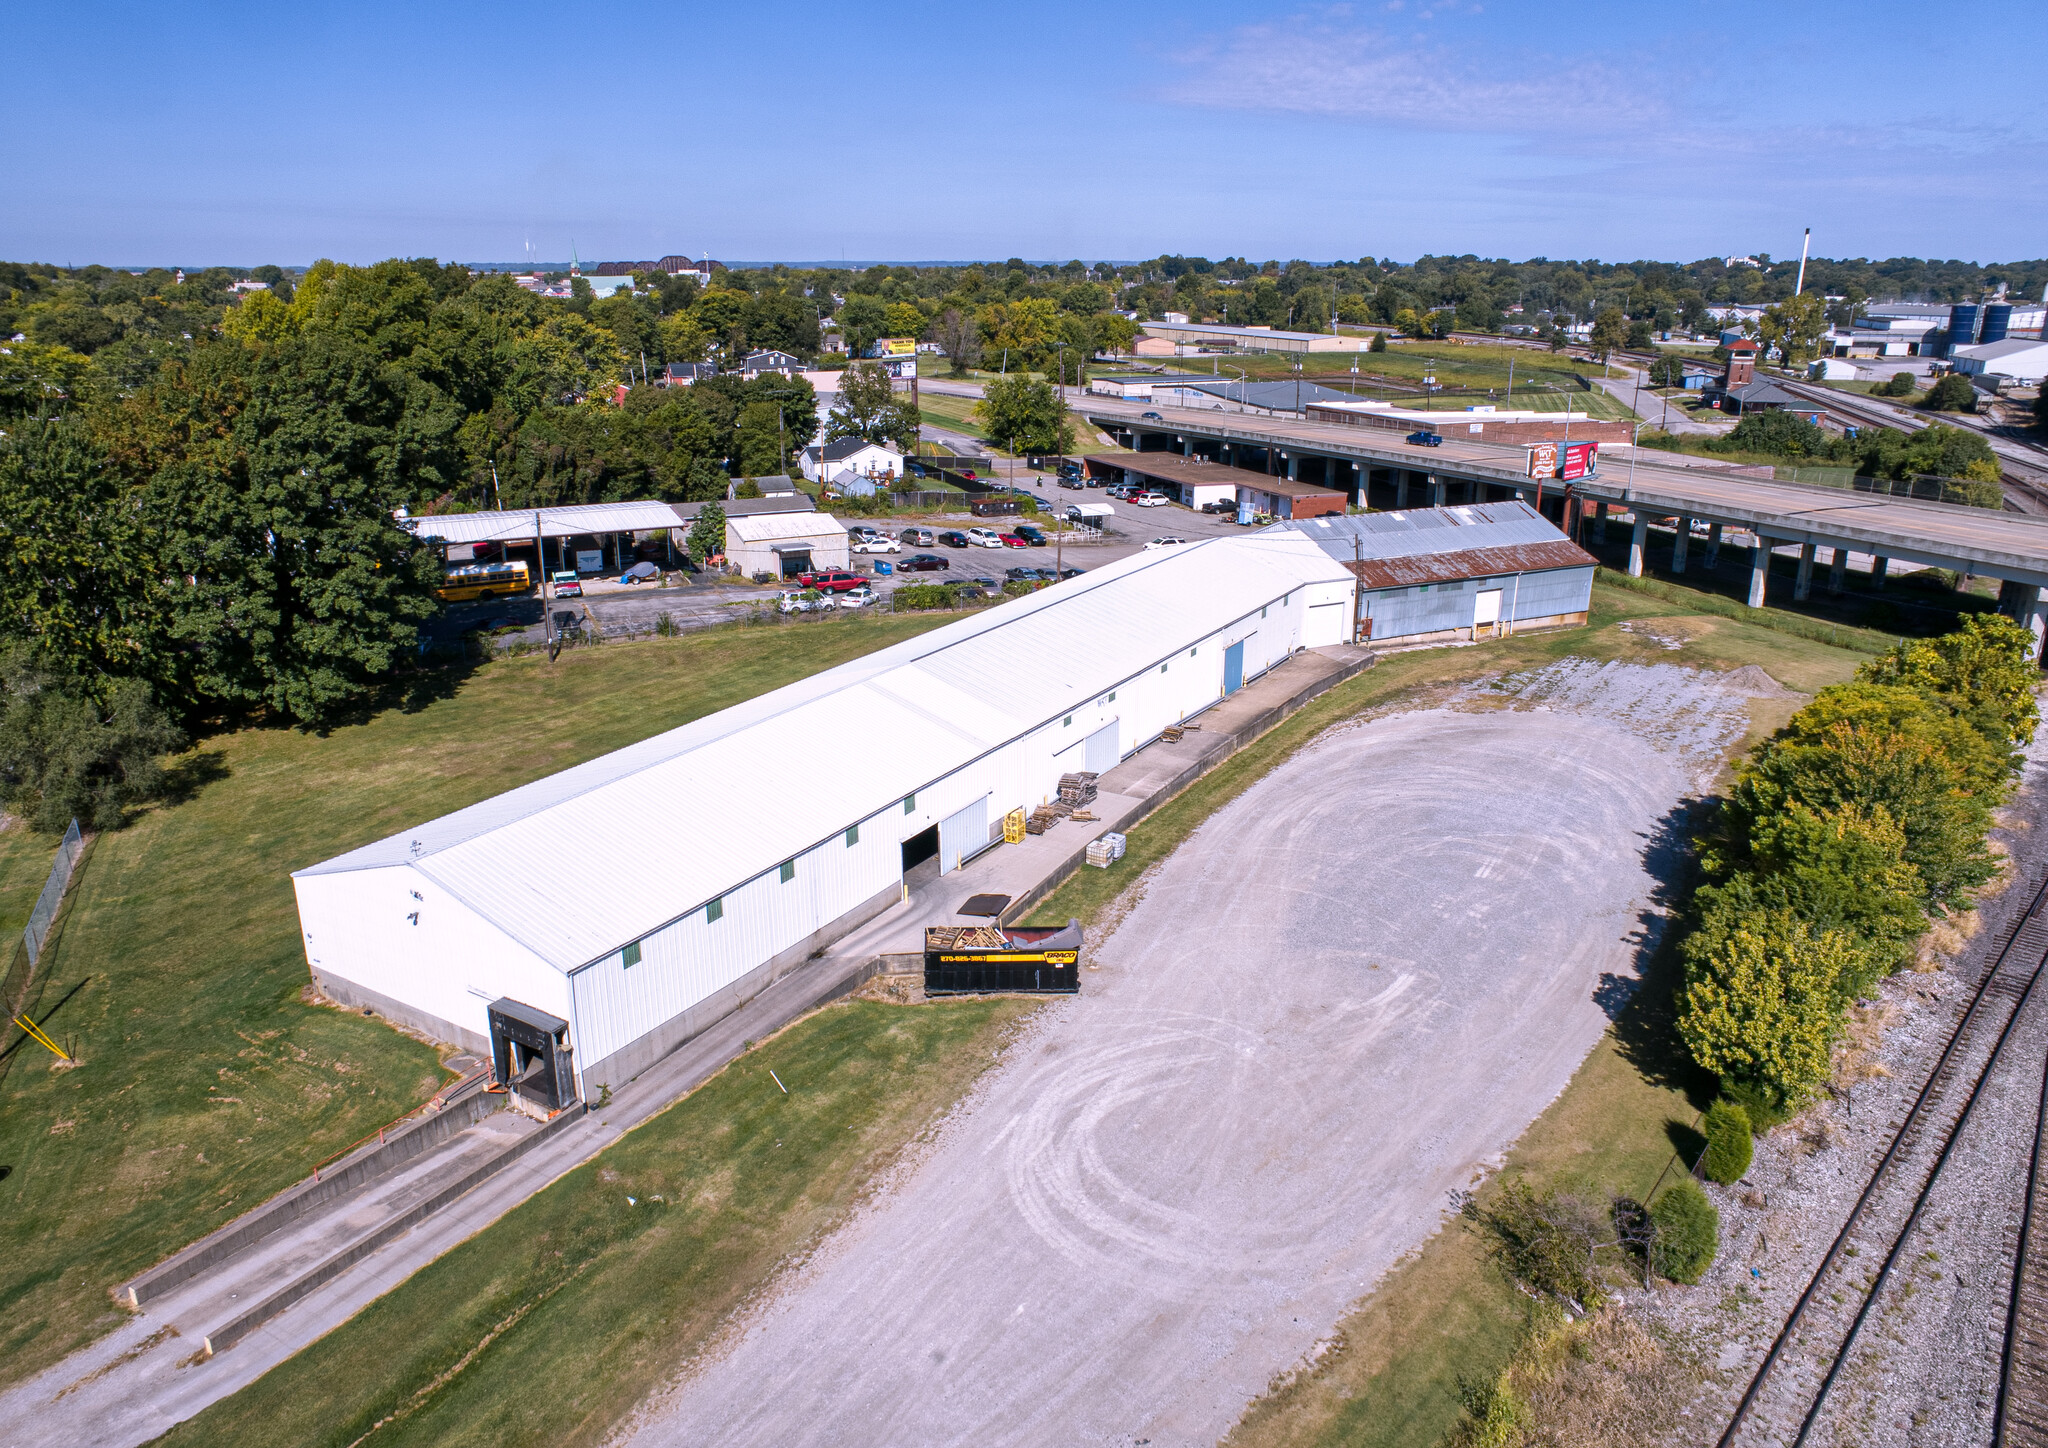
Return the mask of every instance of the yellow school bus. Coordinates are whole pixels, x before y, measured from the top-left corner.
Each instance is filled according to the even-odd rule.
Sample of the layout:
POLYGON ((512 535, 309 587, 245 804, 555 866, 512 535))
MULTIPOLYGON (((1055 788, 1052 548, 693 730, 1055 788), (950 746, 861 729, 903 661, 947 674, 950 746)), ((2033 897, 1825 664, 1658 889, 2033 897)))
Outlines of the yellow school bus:
POLYGON ((522 559, 514 561, 464 565, 448 569, 444 583, 437 591, 437 596, 444 601, 487 600, 494 598, 523 595, 531 589, 531 583, 527 565, 522 559))

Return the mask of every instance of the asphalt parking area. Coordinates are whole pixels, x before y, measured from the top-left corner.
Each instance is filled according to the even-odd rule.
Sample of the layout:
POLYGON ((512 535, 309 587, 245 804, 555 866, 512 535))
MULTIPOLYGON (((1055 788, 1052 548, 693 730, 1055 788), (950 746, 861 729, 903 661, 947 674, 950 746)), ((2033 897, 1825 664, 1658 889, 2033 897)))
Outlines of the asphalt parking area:
POLYGON ((829 1242, 709 1360, 642 1412, 640 1443, 846 1444, 1215 1443, 1275 1375, 1297 1364, 1386 1269, 1436 1229, 1451 1191, 1473 1182, 1563 1088, 1633 979, 1667 819, 1745 725, 1742 695, 1685 668, 1565 661, 1486 697, 1335 730, 1220 812, 1163 865, 1110 941, 1095 944, 1081 998, 1053 1004, 891 1189, 829 1242))

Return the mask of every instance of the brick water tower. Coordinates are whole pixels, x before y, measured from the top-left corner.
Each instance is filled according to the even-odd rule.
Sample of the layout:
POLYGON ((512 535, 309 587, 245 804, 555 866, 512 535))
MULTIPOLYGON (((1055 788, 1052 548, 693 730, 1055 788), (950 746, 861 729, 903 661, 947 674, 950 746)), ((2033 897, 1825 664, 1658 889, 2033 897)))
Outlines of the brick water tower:
POLYGON ((1728 368, 1723 390, 1733 391, 1748 385, 1753 380, 1758 348, 1756 342, 1744 340, 1728 343, 1725 348, 1728 353, 1728 368))

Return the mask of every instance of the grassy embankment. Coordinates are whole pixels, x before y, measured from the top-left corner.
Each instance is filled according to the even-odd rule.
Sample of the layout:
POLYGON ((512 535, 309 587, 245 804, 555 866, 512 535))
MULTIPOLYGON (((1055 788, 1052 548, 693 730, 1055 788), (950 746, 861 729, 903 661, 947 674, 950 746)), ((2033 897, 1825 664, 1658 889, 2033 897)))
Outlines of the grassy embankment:
MULTIPOLYGON (((1492 673, 1541 665, 1566 655, 1730 669, 1754 662, 1788 687, 1807 692, 1845 678, 1887 638, 1837 629, 1832 643, 1812 636, 1812 621, 1774 608, 1744 620, 1701 611, 1721 602, 1671 583, 1655 593, 1596 585, 1592 623, 1585 631, 1526 637, 1472 648, 1399 654, 1327 694, 1210 774, 1128 833, 1127 857, 1107 871, 1083 869, 1040 904, 1033 921, 1096 920, 1150 866, 1162 860, 1221 805, 1240 794, 1332 723, 1366 710, 1492 673), (1658 639, 1619 628, 1624 620, 1653 620, 1658 639)), ((1460 1378, 1488 1378, 1507 1362, 1526 1320, 1526 1300, 1489 1265, 1476 1235, 1454 1224, 1404 1262, 1342 1323, 1335 1345, 1317 1364, 1253 1405, 1228 1441, 1240 1448, 1316 1445, 1429 1448, 1457 1421, 1460 1378)), ((1504 1176, 1525 1176, 1539 1191, 1560 1187, 1599 1199, 1618 1192, 1644 1196, 1674 1158, 1674 1143, 1687 1139, 1703 1098, 1700 1084, 1665 1046, 1662 981, 1654 979, 1511 1152, 1504 1176)), ((1751 732, 1730 750, 1731 759, 1785 722, 1799 699, 1753 700, 1751 732)))
MULTIPOLYGON (((108 1288, 304 1175, 314 1164, 420 1102, 445 1080, 434 1050, 369 1019, 302 1003, 307 977, 288 872, 946 622, 947 617, 846 617, 813 628, 724 630, 566 654, 555 666, 533 657, 489 663, 445 697, 322 736, 257 729, 209 739, 179 764, 193 794, 99 840, 75 889, 40 992, 42 1012, 84 983, 47 1021, 84 1064, 56 1071, 38 1048, 23 1046, 0 1088, 0 1261, 0 1383, 27 1376, 120 1321, 108 1288)), ((0 913, 24 919, 55 849, 17 824, 0 835, 0 913)))
POLYGON ((755 1048, 709 1083, 421 1272, 317 1344, 159 1440, 214 1448, 372 1444, 376 1448, 598 1444, 627 1411, 672 1375, 783 1262, 820 1240, 857 1202, 874 1177, 974 1082, 1034 1002, 1008 998, 901 1007, 859 1001, 826 1008, 755 1048))
MULTIPOLYGON (((396 1415, 378 1442, 592 1442, 715 1331, 719 1318, 783 1258, 825 1232, 884 1160, 970 1082, 989 1040, 1013 1018, 990 1005, 899 1011, 865 1005, 850 1010, 866 1027, 843 1022, 841 1007, 812 1018, 749 1056, 698 1093, 388 1295, 355 1321, 171 1436, 173 1441, 351 1443, 380 1419, 396 1415), (567 1386, 556 1401, 535 1402, 517 1389, 540 1375, 567 1386), (785 1101, 764 1084, 767 1067, 781 1071, 800 1099, 785 1101), (950 1020, 960 1010, 990 1010, 986 1019, 950 1020), (628 1209, 625 1195, 664 1204, 628 1209), (860 1074, 876 1051, 890 1060, 860 1074)), ((1687 636, 1686 659, 1715 668, 1755 661, 1804 688, 1847 671, 1856 656, 1792 634, 1695 615, 1662 599, 1601 587, 1593 631, 1525 638, 1475 649, 1405 654, 1340 687, 1218 770, 1132 833, 1133 856, 1112 872, 1085 871, 1049 900, 1044 916, 1096 918, 1111 896, 1215 809, 1336 719, 1427 686, 1579 652, 1593 657, 1671 659, 1671 652, 1614 626, 1623 618, 1666 617, 1687 636)), ((1470 1285, 1454 1274, 1445 1280, 1479 1305, 1443 1304, 1485 1326, 1485 1279, 1470 1285)), ((1650 1148, 1626 1133, 1599 1151, 1635 1160, 1650 1148)), ((1639 1107, 1637 1135, 1661 1132, 1662 1114, 1639 1107)), ((1494 1339, 1476 1335, 1453 1344, 1466 1354, 1493 1352, 1494 1339)), ((1514 1324, 1499 1335, 1503 1354, 1514 1324)))

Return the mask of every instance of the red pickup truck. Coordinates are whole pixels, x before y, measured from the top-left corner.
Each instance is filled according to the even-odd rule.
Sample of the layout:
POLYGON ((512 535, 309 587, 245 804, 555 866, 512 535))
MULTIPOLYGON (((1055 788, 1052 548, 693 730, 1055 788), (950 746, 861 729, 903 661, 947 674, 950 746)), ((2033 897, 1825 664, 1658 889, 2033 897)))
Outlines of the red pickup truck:
POLYGON ((800 573, 795 581, 804 587, 830 593, 844 593, 870 581, 864 575, 848 571, 831 570, 800 573))

